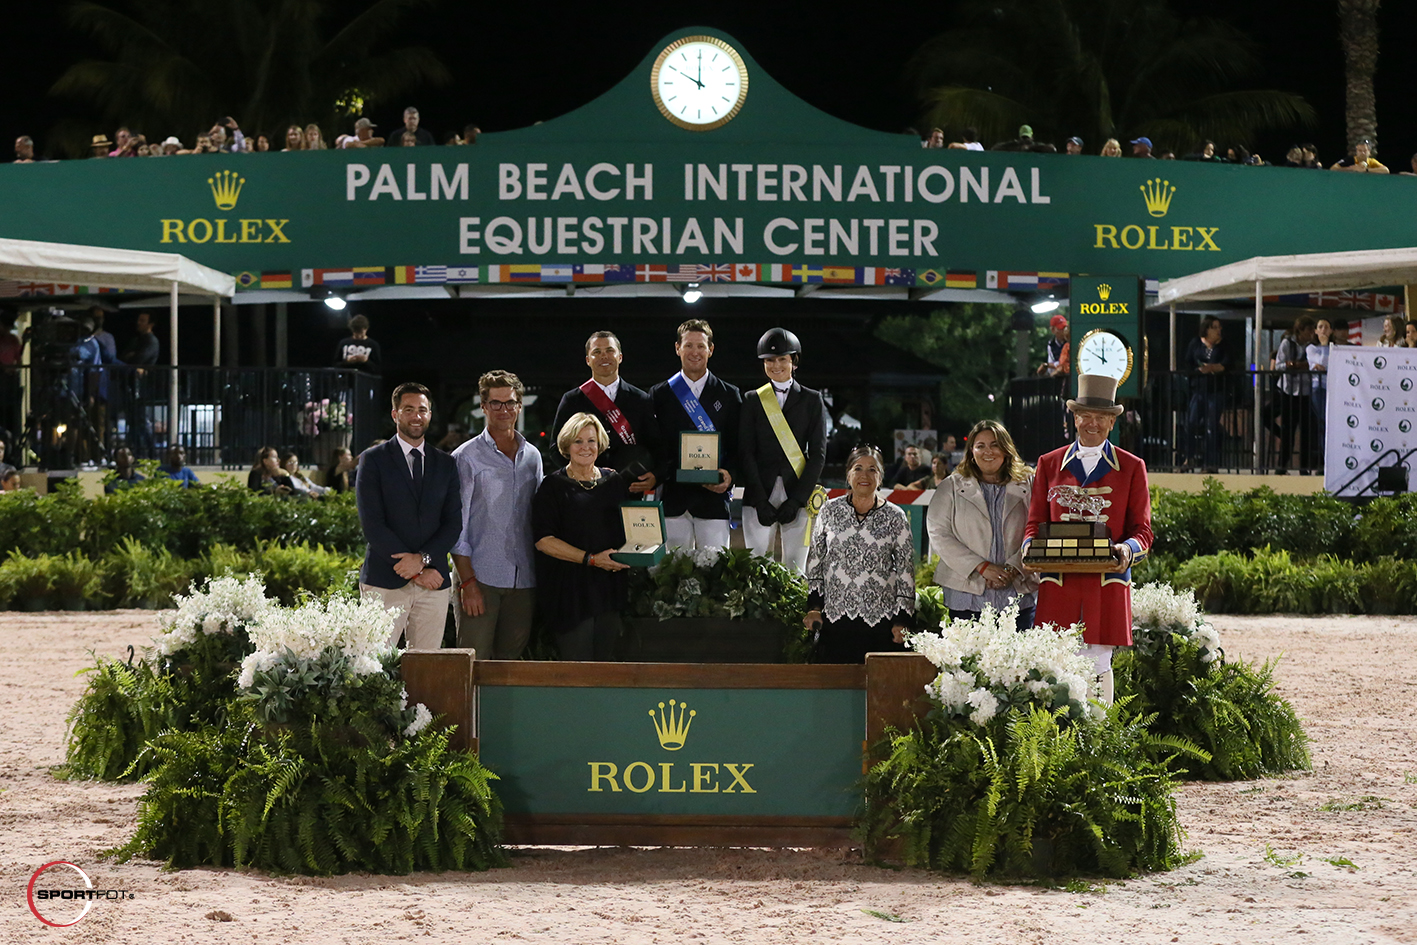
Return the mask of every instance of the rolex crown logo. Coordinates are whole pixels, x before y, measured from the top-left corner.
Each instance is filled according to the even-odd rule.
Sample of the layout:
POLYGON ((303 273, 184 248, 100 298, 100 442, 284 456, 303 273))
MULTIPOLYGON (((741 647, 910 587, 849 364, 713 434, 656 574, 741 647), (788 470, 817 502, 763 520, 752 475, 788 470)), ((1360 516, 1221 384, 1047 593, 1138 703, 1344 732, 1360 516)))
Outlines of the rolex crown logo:
POLYGON ((1168 181, 1157 178, 1145 182, 1139 187, 1144 197, 1148 213, 1154 217, 1164 217, 1169 209, 1169 205, 1176 190, 1168 181))
POLYGON ((671 751, 677 751, 684 746, 693 717, 697 714, 696 710, 688 710, 685 703, 670 699, 667 713, 663 702, 658 703, 659 713, 652 709, 647 712, 652 719, 661 748, 671 751))
POLYGON ((1109 284, 1104 283, 1097 285, 1097 290, 1100 301, 1106 301, 1109 299, 1112 288, 1109 284))
POLYGON ((239 177, 234 171, 218 171, 214 178, 208 178, 208 182, 218 210, 232 210, 236 205, 241 191, 246 179, 239 177))

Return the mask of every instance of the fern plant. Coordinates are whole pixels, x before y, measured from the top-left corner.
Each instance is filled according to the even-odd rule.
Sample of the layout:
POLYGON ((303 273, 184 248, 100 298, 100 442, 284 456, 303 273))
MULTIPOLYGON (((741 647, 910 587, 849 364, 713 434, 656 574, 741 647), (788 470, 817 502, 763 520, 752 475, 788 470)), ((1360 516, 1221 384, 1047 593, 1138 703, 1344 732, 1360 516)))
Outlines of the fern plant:
POLYGON ((186 727, 190 720, 191 682, 155 672, 145 660, 133 666, 118 660, 100 657, 93 666, 80 672, 91 674, 84 692, 69 713, 66 761, 56 770, 61 776, 115 781, 135 779, 147 772, 151 759, 139 759, 144 746, 162 731, 186 727))
POLYGON ((1182 862, 1182 832, 1175 812, 1173 756, 1205 757, 1204 751, 1180 738, 1150 734, 1147 718, 1124 714, 1121 705, 1113 705, 1098 721, 1069 725, 1064 712, 1031 707, 999 715, 981 727, 934 711, 909 733, 892 732, 884 759, 866 775, 858 829, 869 855, 878 856, 888 842, 898 842, 907 864, 938 870, 967 872, 977 878, 1052 875, 1080 873, 1126 876, 1138 870, 1170 869, 1182 862))

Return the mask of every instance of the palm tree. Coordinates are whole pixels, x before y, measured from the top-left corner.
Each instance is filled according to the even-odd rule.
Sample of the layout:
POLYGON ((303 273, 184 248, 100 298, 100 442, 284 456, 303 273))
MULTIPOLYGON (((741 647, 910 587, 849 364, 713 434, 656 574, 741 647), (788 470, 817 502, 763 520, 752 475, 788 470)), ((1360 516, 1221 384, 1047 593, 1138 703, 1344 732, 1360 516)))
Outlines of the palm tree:
POLYGON ((288 122, 332 121, 340 112, 357 112, 360 105, 382 102, 418 84, 447 82, 450 74, 433 52, 423 47, 381 48, 391 31, 415 8, 431 8, 437 0, 375 0, 351 16, 334 0, 136 0, 123 6, 78 0, 70 9, 71 24, 95 37, 111 58, 79 62, 67 69, 50 92, 96 104, 106 123, 126 123, 153 136, 175 133, 187 137, 227 115, 235 116, 245 129, 276 133, 288 122))
POLYGON ((1019 123, 1030 123, 1040 139, 1080 134, 1094 152, 1106 138, 1146 135, 1179 151, 1194 148, 1202 138, 1244 144, 1260 129, 1313 123, 1314 110, 1299 96, 1277 90, 1238 90, 1234 88, 1256 69, 1253 43, 1232 27, 1211 20, 1182 20, 1161 0, 962 0, 958 26, 927 41, 908 62, 907 71, 926 107, 926 121, 940 127, 976 126, 984 139, 1012 138, 1019 123))
POLYGON ((1357 142, 1365 138, 1377 141, 1376 105, 1373 79, 1379 52, 1379 32, 1377 18, 1380 0, 1338 0, 1339 36, 1344 55, 1346 71, 1346 110, 1347 141, 1350 152, 1357 142))

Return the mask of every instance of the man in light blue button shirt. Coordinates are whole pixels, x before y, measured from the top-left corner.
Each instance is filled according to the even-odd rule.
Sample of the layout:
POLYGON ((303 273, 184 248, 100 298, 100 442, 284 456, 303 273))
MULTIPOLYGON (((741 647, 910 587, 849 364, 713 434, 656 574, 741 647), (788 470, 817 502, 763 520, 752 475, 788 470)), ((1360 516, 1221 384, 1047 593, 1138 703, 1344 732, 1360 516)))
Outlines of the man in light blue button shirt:
POLYGON ((452 455, 457 464, 462 500, 463 530, 452 551, 458 581, 457 600, 458 647, 475 648, 478 659, 519 659, 528 641, 533 619, 535 576, 531 516, 532 501, 543 475, 541 454, 516 430, 525 387, 513 373, 493 370, 480 377, 479 390, 487 424, 482 433, 458 447, 452 455))

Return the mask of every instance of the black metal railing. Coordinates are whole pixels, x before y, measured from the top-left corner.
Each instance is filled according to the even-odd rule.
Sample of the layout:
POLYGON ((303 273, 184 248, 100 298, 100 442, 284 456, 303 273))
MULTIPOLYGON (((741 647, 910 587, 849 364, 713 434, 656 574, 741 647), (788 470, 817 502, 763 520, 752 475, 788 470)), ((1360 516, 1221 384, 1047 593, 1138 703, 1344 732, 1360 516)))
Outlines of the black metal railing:
POLYGON ((378 376, 346 369, 165 367, 39 365, 0 368, 0 426, 9 431, 13 463, 23 450, 26 464, 37 460, 40 468, 63 469, 111 461, 114 449, 125 445, 137 459, 163 459, 173 444, 184 447, 187 465, 218 465, 228 468, 247 468, 262 445, 295 451, 307 467, 326 464, 340 447, 364 448, 380 430, 382 395, 378 376), (175 389, 177 410, 175 429, 170 417, 175 389))
MULTIPOLYGON (((1125 402, 1129 411, 1117 424, 1121 446, 1138 453, 1152 470, 1164 472, 1242 471, 1272 473, 1297 470, 1303 473, 1323 474, 1325 374, 1306 372, 1234 371, 1215 374, 1153 372, 1141 396, 1125 402), (1257 392, 1260 424, 1257 451, 1255 415, 1257 392)), ((1068 378, 1020 378, 1012 381, 1006 422, 1023 457, 1036 457, 1069 441, 1072 435, 1065 407, 1068 378)))

